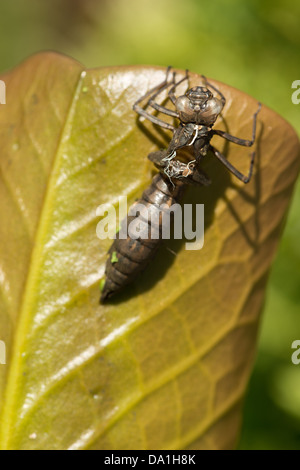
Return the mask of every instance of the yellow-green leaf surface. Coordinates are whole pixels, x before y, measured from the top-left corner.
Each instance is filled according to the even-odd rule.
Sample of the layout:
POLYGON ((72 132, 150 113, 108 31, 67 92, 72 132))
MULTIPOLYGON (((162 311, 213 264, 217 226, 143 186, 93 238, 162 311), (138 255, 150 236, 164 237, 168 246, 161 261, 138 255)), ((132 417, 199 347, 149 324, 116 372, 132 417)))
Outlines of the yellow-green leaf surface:
MULTIPOLYGON (((210 156, 205 167, 213 181, 212 187, 190 189, 184 202, 205 203, 205 246, 200 251, 187 251, 183 242, 167 241, 149 267, 136 282, 109 304, 99 305, 99 282, 103 275, 110 240, 98 240, 96 208, 101 204, 118 206, 119 196, 127 196, 130 204, 151 181, 153 167, 146 157, 149 152, 167 144, 170 134, 161 132, 149 123, 139 126, 132 105, 136 99, 164 78, 165 70, 153 67, 104 68, 85 71, 82 66, 71 59, 47 52, 30 58, 14 70, 1 77, 6 82, 7 104, 0 107, 0 339, 6 343, 7 365, 0 364, 0 448, 7 449, 219 449, 234 447, 240 426, 242 401, 253 361, 259 317, 268 272, 276 247, 299 167, 299 143, 296 134, 282 118, 264 106, 259 115, 255 175, 247 187, 235 181, 221 164, 210 156)), ((257 108, 256 100, 223 84, 219 84, 227 99, 223 117, 215 126, 245 139, 251 137, 252 117, 257 108)), ((249 164, 249 151, 216 137, 213 143, 246 174, 249 164)), ((191 74, 191 85, 199 83, 199 77, 191 74)))

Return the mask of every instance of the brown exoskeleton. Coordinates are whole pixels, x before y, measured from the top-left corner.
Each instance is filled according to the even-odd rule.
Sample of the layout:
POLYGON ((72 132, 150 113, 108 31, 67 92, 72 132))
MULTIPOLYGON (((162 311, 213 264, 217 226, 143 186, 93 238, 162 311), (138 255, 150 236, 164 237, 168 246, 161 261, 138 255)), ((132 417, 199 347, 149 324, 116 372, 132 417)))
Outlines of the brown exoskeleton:
POLYGON ((118 237, 113 243, 109 251, 111 255, 106 264, 106 278, 101 297, 102 302, 106 300, 132 282, 151 260, 160 245, 163 219, 162 214, 168 212, 176 202, 180 201, 187 184, 209 185, 210 181, 200 168, 200 162, 210 151, 239 179, 245 183, 250 181, 252 173, 255 153, 252 153, 248 175, 244 175, 236 168, 216 149, 210 143, 213 136, 218 135, 231 142, 248 147, 252 146, 255 141, 257 115, 261 108, 260 102, 256 112, 253 117, 252 136, 251 140, 240 139, 223 131, 213 129, 213 125, 220 114, 226 102, 224 95, 203 77, 206 86, 198 86, 188 89, 185 94, 176 98, 175 91, 178 85, 188 80, 188 73, 179 81, 175 82, 176 74, 172 75, 171 81, 168 80, 170 67, 168 67, 165 81, 138 99, 132 108, 140 115, 160 126, 173 132, 173 136, 167 149, 151 153, 147 156, 160 171, 153 179, 151 184, 144 192, 141 198, 129 209, 129 214, 136 204, 145 208, 137 215, 128 215, 126 227, 130 222, 138 223, 146 237, 132 238, 126 229, 125 237, 118 237), (185 163, 176 158, 177 150, 192 145, 195 159, 185 163), (164 121, 146 111, 149 106, 158 111, 179 120, 178 128, 164 121), (169 109, 157 103, 155 99, 161 92, 169 87, 168 95, 176 110, 169 109), (149 214, 156 214, 156 223, 148 219, 149 214), (145 109, 140 106, 141 102, 147 98, 145 109), (218 96, 214 96, 211 90, 215 91, 218 96))
MULTIPOLYGON (((176 151, 181 148, 188 146, 193 146, 195 160, 188 163, 188 169, 194 162, 198 165, 201 159, 206 156, 209 150, 239 179, 245 183, 250 181, 252 173, 255 153, 253 151, 248 176, 244 175, 236 168, 215 148, 210 143, 213 136, 218 135, 229 141, 242 146, 251 147, 255 141, 257 115, 262 107, 259 102, 258 109, 253 117, 253 121, 252 136, 251 140, 242 139, 231 135, 223 131, 212 129, 213 125, 225 105, 226 100, 222 92, 208 82, 204 76, 202 76, 206 86, 198 86, 188 89, 185 94, 176 98, 174 91, 180 84, 188 79, 188 71, 183 79, 175 83, 175 72, 173 75, 172 85, 168 92, 168 96, 175 107, 175 110, 169 109, 155 102, 157 95, 170 86, 168 79, 170 67, 168 67, 165 81, 142 97, 134 104, 133 109, 140 115, 154 123, 173 132, 173 136, 162 161, 166 163, 164 171, 169 177, 176 178, 176 175, 170 173, 169 162, 176 157, 176 151), (140 102, 151 95, 147 102, 145 108, 149 106, 160 112, 180 120, 178 128, 148 113, 145 109, 140 107, 140 102), (209 89, 210 88, 218 94, 216 98, 209 89)), ((152 153, 152 160, 156 157, 152 153)))

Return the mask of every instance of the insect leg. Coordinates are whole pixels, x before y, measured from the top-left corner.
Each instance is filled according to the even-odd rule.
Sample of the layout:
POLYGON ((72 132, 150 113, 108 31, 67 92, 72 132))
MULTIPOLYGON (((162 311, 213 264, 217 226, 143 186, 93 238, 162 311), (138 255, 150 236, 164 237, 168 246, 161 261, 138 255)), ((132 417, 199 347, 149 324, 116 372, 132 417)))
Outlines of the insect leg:
POLYGON ((253 145, 255 141, 256 132, 256 128, 257 116, 261 109, 261 104, 260 102, 257 110, 254 114, 253 116, 253 120, 252 139, 250 140, 242 139, 231 135, 223 131, 219 130, 212 130, 212 133, 220 136, 231 142, 235 143, 239 145, 249 147, 253 145))
MULTIPOLYGON (((136 101, 133 106, 133 110, 137 112, 140 115, 144 117, 148 120, 149 120, 155 124, 160 125, 158 126, 174 131, 175 127, 154 116, 149 113, 139 105, 143 100, 152 95, 155 94, 155 96, 170 85, 170 83, 168 83, 168 74, 171 67, 168 67, 167 70, 166 75, 166 79, 158 85, 150 90, 136 101)), ((151 99, 150 97, 149 102, 151 99)))
POLYGON ((224 106, 226 102, 226 98, 225 97, 218 88, 217 88, 209 82, 208 82, 206 77, 203 74, 202 77, 204 81, 206 86, 212 89, 218 93, 221 99, 223 106, 224 106))
POLYGON ((151 96, 147 103, 146 107, 149 105, 158 111, 170 116, 177 118, 179 118, 179 114, 176 111, 172 110, 169 109, 155 102, 155 99, 162 91, 170 86, 170 83, 167 82, 164 86, 151 96))
POLYGON ((173 104, 175 105, 177 99, 174 93, 175 90, 177 86, 184 82, 186 79, 187 81, 189 77, 188 75, 189 71, 187 70, 186 69, 186 73, 184 77, 176 83, 175 80, 175 73, 174 71, 173 78, 174 83, 173 85, 170 89, 168 93, 168 95, 173 104))
POLYGON ((212 150, 214 154, 223 164, 230 172, 234 174, 237 178, 247 184, 250 180, 252 175, 254 162, 255 154, 255 152, 252 153, 249 171, 247 176, 243 174, 226 159, 224 155, 223 155, 215 148, 211 145, 209 146, 210 150, 212 150))
POLYGON ((141 108, 136 108, 135 111, 139 113, 138 114, 144 117, 148 120, 155 124, 156 124, 163 128, 173 131, 175 130, 175 127, 172 125, 167 123, 160 119, 156 117, 151 115, 141 108))
POLYGON ((175 111, 167 108, 154 102, 152 98, 151 99, 148 103, 151 107, 158 111, 170 116, 177 118, 179 118, 179 114, 175 111))
MULTIPOLYGON (((166 73, 166 77, 164 81, 163 81, 151 89, 143 95, 134 103, 133 107, 134 111, 136 106, 137 105, 144 100, 154 93, 158 90, 158 91, 168 83, 168 75, 171 68, 171 66, 168 66, 166 73)), ((171 81, 170 83, 172 83, 171 81)))

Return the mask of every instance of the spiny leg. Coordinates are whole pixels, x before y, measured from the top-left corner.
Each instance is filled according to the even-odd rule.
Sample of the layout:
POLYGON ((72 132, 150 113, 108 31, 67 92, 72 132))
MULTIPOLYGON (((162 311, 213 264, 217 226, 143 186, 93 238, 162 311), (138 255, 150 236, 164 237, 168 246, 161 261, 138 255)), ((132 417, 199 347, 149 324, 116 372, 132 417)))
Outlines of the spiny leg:
MULTIPOLYGON (((147 92, 143 95, 134 103, 133 108, 133 109, 141 102, 154 93, 158 90, 165 86, 166 83, 168 83, 168 78, 169 72, 172 67, 170 66, 168 66, 166 72, 166 76, 165 80, 164 80, 154 87, 147 92)), ((172 80, 171 84, 173 82, 173 78, 172 80)))
POLYGON ((247 176, 243 174, 226 159, 224 155, 211 145, 210 145, 209 149, 213 151, 214 155, 222 162, 224 166, 240 180, 244 182, 245 184, 249 182, 252 176, 254 161, 255 156, 255 152, 252 152, 251 157, 250 167, 249 169, 248 176, 247 176))
POLYGON ((153 116, 142 109, 136 109, 134 110, 138 112, 138 114, 144 117, 148 120, 155 124, 156 124, 163 128, 173 131, 175 130, 175 127, 173 125, 169 124, 158 118, 154 116, 153 116))
POLYGON ((176 111, 172 110, 169 109, 155 102, 152 99, 146 104, 149 105, 156 110, 167 115, 177 118, 179 118, 179 114, 176 111))
POLYGON ((206 86, 209 87, 218 93, 221 99, 224 108, 226 102, 226 98, 225 97, 220 90, 213 85, 209 82, 207 80, 206 76, 202 75, 201 76, 204 81, 206 86))
POLYGON ((243 139, 233 136, 223 131, 219 130, 213 130, 212 133, 216 135, 218 135, 229 141, 242 146, 251 147, 254 143, 255 142, 256 130, 257 116, 261 109, 261 104, 260 102, 257 111, 254 113, 253 118, 252 138, 251 140, 243 139))
MULTIPOLYGON (((148 97, 154 94, 155 94, 155 96, 170 85, 170 83, 168 83, 168 77, 169 71, 171 67, 170 66, 167 68, 166 75, 166 79, 158 85, 150 90, 141 97, 135 102, 133 106, 133 110, 137 112, 138 114, 142 116, 161 127, 174 131, 175 127, 152 115, 143 109, 139 104, 140 103, 148 97)), ((149 102, 152 99, 150 98, 149 102)))
POLYGON ((167 82, 164 86, 151 96, 146 105, 146 107, 149 105, 158 111, 170 116, 177 118, 179 118, 179 114, 175 110, 171 110, 155 102, 155 98, 164 90, 169 87, 173 82, 174 84, 174 73, 173 75, 173 79, 171 83, 167 82))
POLYGON ((168 93, 168 95, 173 104, 175 105, 177 99, 174 93, 175 90, 177 86, 178 86, 186 80, 188 80, 189 76, 188 75, 189 72, 186 68, 186 73, 184 77, 180 80, 177 82, 175 82, 175 73, 174 71, 173 77, 174 83, 172 87, 170 89, 168 93))

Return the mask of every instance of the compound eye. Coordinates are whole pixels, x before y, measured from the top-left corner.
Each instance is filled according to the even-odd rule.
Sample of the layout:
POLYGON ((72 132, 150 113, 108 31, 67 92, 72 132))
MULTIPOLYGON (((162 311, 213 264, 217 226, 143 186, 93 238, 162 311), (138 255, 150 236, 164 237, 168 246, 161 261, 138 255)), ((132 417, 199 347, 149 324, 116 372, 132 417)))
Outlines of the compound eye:
POLYGON ((177 111, 182 112, 188 112, 190 108, 190 100, 185 96, 181 96, 179 97, 178 97, 175 104, 177 111))

